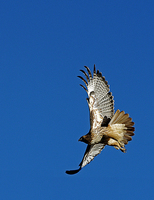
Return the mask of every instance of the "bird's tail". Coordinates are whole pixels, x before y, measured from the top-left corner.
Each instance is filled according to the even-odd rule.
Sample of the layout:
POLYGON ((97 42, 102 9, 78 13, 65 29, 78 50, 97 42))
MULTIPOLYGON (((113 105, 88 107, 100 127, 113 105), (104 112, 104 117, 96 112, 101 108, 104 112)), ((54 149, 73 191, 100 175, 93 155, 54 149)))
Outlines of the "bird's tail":
MULTIPOLYGON (((129 114, 125 114, 125 112, 124 111, 120 112, 120 110, 117 110, 116 112, 109 123, 108 128, 109 132, 109 136, 118 142, 118 145, 113 145, 116 149, 120 149, 121 151, 125 152, 125 146, 128 142, 128 141, 132 140, 132 135, 133 137, 135 128, 132 126, 134 126, 134 122, 132 122, 132 118, 129 117, 129 114)), ((111 140, 112 142, 112 139, 111 140)))

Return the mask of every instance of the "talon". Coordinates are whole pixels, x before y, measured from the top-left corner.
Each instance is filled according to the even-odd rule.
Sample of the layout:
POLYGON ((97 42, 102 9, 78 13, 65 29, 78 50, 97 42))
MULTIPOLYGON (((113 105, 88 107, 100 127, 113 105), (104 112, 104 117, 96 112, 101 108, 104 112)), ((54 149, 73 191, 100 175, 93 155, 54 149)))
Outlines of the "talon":
POLYGON ((126 149, 124 147, 120 147, 120 150, 124 153, 126 153, 126 149))

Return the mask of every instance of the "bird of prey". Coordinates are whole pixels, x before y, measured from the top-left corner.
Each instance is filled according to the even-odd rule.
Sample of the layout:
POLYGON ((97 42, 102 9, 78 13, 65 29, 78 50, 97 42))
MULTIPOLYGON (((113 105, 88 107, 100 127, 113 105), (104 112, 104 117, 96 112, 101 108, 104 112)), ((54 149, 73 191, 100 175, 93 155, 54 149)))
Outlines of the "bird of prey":
POLYGON ((74 174, 78 172, 85 166, 91 162, 94 158, 94 157, 98 155, 106 145, 112 146, 124 152, 126 151, 125 146, 128 142, 128 141, 132 140, 132 136, 134 135, 134 122, 132 122, 132 118, 129 117, 129 114, 127 114, 123 111, 117 110, 114 114, 114 102, 112 94, 110 91, 108 83, 105 78, 99 70, 96 71, 95 64, 94 67, 93 77, 90 70, 86 65, 85 67, 87 71, 79 70, 84 74, 85 78, 77 76, 82 79, 86 86, 79 84, 84 88, 88 95, 87 101, 88 103, 90 114, 90 129, 88 133, 80 138, 79 140, 87 144, 87 147, 85 153, 81 162, 79 165, 79 169, 66 171, 67 174, 74 174))

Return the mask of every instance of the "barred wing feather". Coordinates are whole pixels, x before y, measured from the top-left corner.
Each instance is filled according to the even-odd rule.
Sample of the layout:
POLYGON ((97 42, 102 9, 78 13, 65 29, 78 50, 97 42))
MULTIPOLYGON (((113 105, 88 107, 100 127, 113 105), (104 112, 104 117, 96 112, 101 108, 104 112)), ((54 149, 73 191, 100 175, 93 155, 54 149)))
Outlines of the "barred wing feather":
POLYGON ((94 158, 94 157, 98 155, 105 146, 104 144, 100 143, 92 145, 88 145, 86 151, 82 160, 80 164, 78 165, 80 166, 79 169, 73 170, 67 170, 66 173, 72 175, 77 173, 85 166, 91 162, 94 158))
POLYGON ((84 74, 86 79, 82 78, 84 77, 78 76, 78 77, 82 79, 86 86, 86 87, 80 84, 86 91, 88 95, 88 103, 90 111, 90 116, 93 112, 93 118, 96 118, 96 122, 98 118, 99 124, 100 122, 100 117, 102 122, 105 115, 106 117, 111 119, 114 113, 114 102, 112 94, 110 91, 108 83, 99 71, 98 69, 96 73, 96 71, 95 64, 94 67, 93 78, 90 70, 86 65, 85 67, 88 73, 88 75, 85 71, 81 70, 80 71, 84 74))
POLYGON ((99 144, 89 145, 88 144, 86 151, 82 160, 80 164, 78 165, 82 168, 91 162, 94 158, 96 156, 99 154, 100 154, 100 153, 105 146, 105 144, 101 143, 97 143, 99 144))

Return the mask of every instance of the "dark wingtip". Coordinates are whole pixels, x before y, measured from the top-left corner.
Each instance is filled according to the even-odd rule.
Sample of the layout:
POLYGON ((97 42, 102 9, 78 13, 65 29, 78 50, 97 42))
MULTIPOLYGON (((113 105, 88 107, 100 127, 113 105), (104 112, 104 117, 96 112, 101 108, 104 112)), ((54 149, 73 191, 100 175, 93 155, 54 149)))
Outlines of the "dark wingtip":
POLYGON ((88 72, 90 79, 92 79, 92 75, 90 69, 86 66, 84 66, 88 72))
POLYGON ((77 173, 81 170, 81 166, 79 169, 75 170, 68 170, 64 173, 71 175, 73 175, 77 173))
POLYGON ((96 73, 96 68, 94 63, 94 73, 96 73))
POLYGON ((86 92, 88 92, 88 91, 85 86, 84 87, 81 83, 80 86, 85 89, 86 92))
POLYGON ((82 77, 80 76, 76 76, 79 78, 84 82, 86 86, 88 85, 87 81, 82 77))

